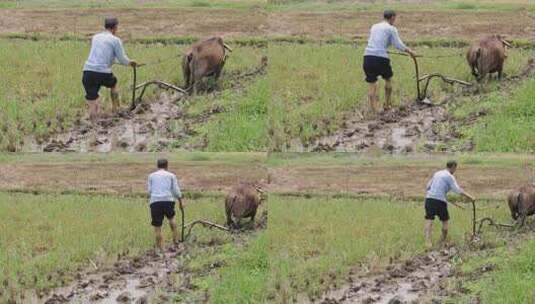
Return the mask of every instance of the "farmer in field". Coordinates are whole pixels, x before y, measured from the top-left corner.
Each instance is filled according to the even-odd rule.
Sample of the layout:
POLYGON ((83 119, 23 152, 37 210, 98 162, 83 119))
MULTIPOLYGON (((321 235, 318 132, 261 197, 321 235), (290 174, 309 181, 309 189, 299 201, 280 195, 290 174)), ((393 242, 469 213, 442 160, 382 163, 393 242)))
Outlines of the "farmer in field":
POLYGON ((159 159, 157 162, 157 166, 158 170, 149 175, 148 180, 148 190, 150 198, 150 206, 152 225, 154 228, 156 248, 163 252, 163 238, 161 229, 163 222, 164 216, 168 219, 172 232, 173 241, 175 244, 179 242, 177 226, 174 220, 175 212, 175 201, 177 199, 182 209, 182 195, 178 184, 177 177, 172 173, 168 171, 168 161, 165 159, 159 159))
POLYGON ((385 100, 384 109, 388 110, 391 106, 392 84, 391 80, 393 76, 393 73, 388 53, 388 47, 392 45, 402 52, 406 52, 412 56, 416 56, 416 53, 405 45, 400 38, 397 30, 394 26, 396 19, 396 13, 391 10, 384 10, 384 21, 376 24, 371 27, 370 35, 367 46, 364 53, 363 68, 366 76, 365 80, 369 84, 368 93, 368 102, 372 112, 376 113, 378 109, 377 80, 380 75, 385 81, 385 100))
MULTIPOLYGON (((475 198, 459 187, 453 174, 454 174, 457 168, 457 163, 454 161, 449 161, 446 166, 446 169, 436 172, 428 183, 426 188, 425 211, 425 230, 424 230, 426 246, 428 248, 432 248, 432 231, 433 221, 436 215, 442 223, 442 231, 441 242, 447 241, 449 215, 447 205, 449 203, 447 199, 447 193, 450 191, 461 195, 474 202, 475 198)), ((452 202, 450 203, 460 208, 464 207, 452 202)))
POLYGON ((128 58, 125 53, 121 39, 115 36, 118 28, 118 19, 114 18, 105 18, 105 29, 106 30, 93 36, 90 54, 83 68, 83 77, 82 82, 86 93, 85 97, 89 106, 89 117, 93 125, 97 121, 100 113, 99 92, 101 86, 111 89, 112 110, 115 114, 119 109, 119 95, 117 85, 117 78, 113 75, 111 67, 117 60, 121 65, 136 67, 136 62, 128 58))

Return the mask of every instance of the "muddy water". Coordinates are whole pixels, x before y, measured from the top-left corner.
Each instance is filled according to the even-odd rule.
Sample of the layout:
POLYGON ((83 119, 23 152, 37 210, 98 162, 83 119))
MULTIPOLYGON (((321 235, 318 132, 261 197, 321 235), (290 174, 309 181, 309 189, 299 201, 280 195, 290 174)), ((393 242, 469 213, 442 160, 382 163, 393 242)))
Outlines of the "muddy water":
POLYGON ((343 303, 369 303, 386 304, 409 303, 419 302, 423 296, 427 296, 427 292, 437 285, 440 280, 453 275, 453 267, 450 260, 459 253, 455 247, 451 247, 440 251, 432 251, 401 263, 393 264, 388 267, 385 271, 375 274, 349 277, 346 282, 341 288, 327 292, 321 299, 315 300, 311 300, 305 299, 300 302, 304 303, 340 304, 343 303))
POLYGON ((439 138, 436 129, 437 124, 446 121, 447 114, 444 108, 421 103, 415 103, 406 107, 393 109, 379 114, 377 118, 365 121, 357 109, 344 124, 340 130, 333 134, 316 140, 307 147, 295 139, 290 145, 289 151, 310 151, 314 152, 327 151, 347 152, 352 151, 367 151, 373 149, 378 149, 394 153, 403 153, 416 151, 420 146, 431 151, 438 144, 439 138))
POLYGON ((39 296, 32 294, 26 297, 25 303, 34 304, 83 303, 98 303, 102 304, 115 303, 148 303, 149 299, 154 296, 156 286, 161 285, 166 281, 170 273, 178 273, 183 270, 183 262, 179 255, 184 251, 184 247, 170 248, 163 254, 159 256, 150 251, 136 258, 119 260, 110 268, 97 268, 81 273, 77 273, 75 281, 67 286, 57 289, 49 296, 39 296))
POLYGON ((183 116, 179 104, 183 96, 179 95, 173 95, 165 92, 160 94, 156 101, 148 103, 142 103, 133 111, 123 111, 114 116, 101 118, 94 127, 87 120, 77 119, 70 131, 55 136, 44 142, 38 143, 33 137, 27 137, 22 150, 26 152, 64 152, 68 151, 81 152, 108 152, 113 151, 136 152, 146 151, 150 149, 156 150, 164 148, 173 141, 185 136, 184 130, 178 127, 173 128, 173 124, 179 126, 183 116))
MULTIPOLYGON (((179 147, 175 146, 178 142, 195 134, 194 126, 206 123, 213 115, 225 111, 221 106, 214 105, 197 115, 190 115, 186 113, 188 98, 182 94, 163 91, 154 100, 146 100, 138 105, 133 111, 123 110, 115 115, 107 117, 103 116, 95 126, 91 125, 86 119, 78 118, 67 132, 55 135, 43 141, 31 135, 25 137, 20 151, 25 152, 109 152, 113 151, 126 152, 162 151, 177 148, 188 150, 198 150, 203 148, 208 144, 204 138, 189 144, 183 144, 179 147)), ((267 67, 267 57, 263 56, 259 65, 245 71, 237 71, 225 75, 230 81, 232 90, 237 91, 245 90, 247 84, 259 76, 265 75, 267 67)), ((217 90, 207 94, 221 94, 217 90)))
MULTIPOLYGON (((233 232, 228 242, 216 236, 200 242, 195 236, 195 229, 192 235, 185 243, 174 246, 168 247, 163 254, 156 254, 153 249, 134 257, 126 255, 120 256, 117 262, 110 266, 99 266, 94 263, 87 269, 76 273, 72 282, 67 285, 39 295, 34 292, 27 292, 22 303, 35 304, 88 303, 104 304, 119 303, 133 303, 137 304, 150 303, 167 303, 176 294, 186 294, 196 291, 200 288, 192 282, 195 278, 199 278, 224 265, 226 261, 218 260, 199 269, 192 270, 189 265, 191 250, 195 247, 203 249, 210 247, 219 250, 230 243, 237 248, 245 247, 254 232, 266 229, 268 218, 267 210, 263 210, 252 227, 233 232)), ((196 301, 205 303, 207 299, 196 299, 196 301)))

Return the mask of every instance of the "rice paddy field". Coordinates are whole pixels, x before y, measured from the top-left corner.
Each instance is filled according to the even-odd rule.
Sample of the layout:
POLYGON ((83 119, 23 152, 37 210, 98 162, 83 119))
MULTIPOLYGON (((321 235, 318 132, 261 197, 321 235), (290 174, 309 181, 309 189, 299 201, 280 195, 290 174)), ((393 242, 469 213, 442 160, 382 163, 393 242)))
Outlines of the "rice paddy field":
MULTIPOLYGON (((133 1, 0 0, 0 283, 0 303, 19 304, 102 303, 279 303, 283 304, 402 303, 535 303, 534 218, 529 216, 524 226, 515 225, 506 199, 512 190, 535 183, 535 125, 533 103, 535 92, 535 4, 529 0, 177 0, 133 1), (152 86, 131 111, 133 68, 115 65, 123 111, 112 116, 109 91, 100 90, 105 115, 94 126, 88 123, 81 71, 90 49, 90 37, 101 30, 106 15, 120 19, 119 33, 129 57, 144 65, 137 69, 137 84, 156 79, 184 88, 180 57, 194 41, 218 35, 232 48, 218 82, 205 78, 204 89, 194 96, 152 86), (380 21, 384 8, 396 9, 399 36, 418 53, 419 76, 436 73, 470 84, 466 86, 432 80, 425 97, 418 101, 415 68, 412 58, 392 53, 394 109, 370 114, 362 58, 371 25, 380 21), (156 251, 147 192, 147 175, 154 171, 159 158, 169 159, 169 170, 177 175, 184 197, 184 222, 177 205, 175 219, 186 237, 174 245, 168 223, 164 220, 164 251, 156 251), (459 162, 455 176, 462 188, 476 197, 474 207, 457 194, 447 198, 462 207, 449 206, 449 234, 446 242, 440 242, 441 222, 433 222, 433 247, 424 246, 424 199, 428 180, 451 159, 459 162), (503 80, 492 77, 476 83, 465 58, 470 44, 493 33, 503 35, 513 46, 507 49, 503 80), (235 186, 244 182, 255 184, 260 202, 254 221, 243 219, 239 230, 227 226, 225 199, 235 186), (89 145, 91 134, 95 134, 95 146, 89 145)), ((379 82, 379 99, 383 100, 383 81, 379 82)))
MULTIPOLYGON (((20 151, 24 145, 25 136, 31 135, 37 138, 46 138, 54 134, 68 131, 75 120, 86 117, 85 94, 81 85, 81 72, 88 53, 89 41, 29 40, 20 39, 8 40, 1 39, 0 64, 6 76, 1 83, 0 101, 2 126, 1 125, 0 145, 4 151, 20 151)), ((186 140, 195 141, 208 136, 209 144, 205 149, 216 151, 240 151, 263 150, 267 144, 264 133, 268 95, 266 80, 261 78, 243 82, 236 90, 236 81, 222 80, 218 93, 191 98, 183 107, 193 117, 202 116, 206 112, 217 107, 217 112, 225 112, 229 115, 214 115, 206 123, 197 125, 191 132, 196 135, 186 140), (226 138, 234 138, 223 143, 220 138, 213 138, 214 130, 221 130, 226 138)), ((125 45, 129 57, 149 65, 139 68, 137 83, 157 79, 182 86, 181 55, 185 45, 143 44, 133 44, 125 45)), ((244 46, 234 48, 235 57, 228 60, 225 73, 237 75, 253 70, 259 65, 264 49, 244 46)), ((117 76, 123 108, 128 108, 131 104, 133 73, 131 68, 117 66, 114 71, 117 76)), ((111 105, 109 93, 102 91, 104 111, 110 111, 111 105)), ((154 89, 158 93, 146 95, 145 101, 150 102, 158 99, 159 90, 154 89)))

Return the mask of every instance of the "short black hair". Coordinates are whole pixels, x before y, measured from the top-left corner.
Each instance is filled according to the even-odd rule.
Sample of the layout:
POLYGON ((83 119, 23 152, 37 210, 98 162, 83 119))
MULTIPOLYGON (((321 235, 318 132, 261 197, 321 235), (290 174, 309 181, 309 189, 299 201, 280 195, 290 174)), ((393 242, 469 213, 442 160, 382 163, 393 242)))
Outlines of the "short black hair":
POLYGON ((384 11, 383 15, 384 19, 387 19, 388 20, 395 16, 396 16, 396 12, 394 10, 388 9, 384 11))
POLYGON ((450 169, 456 167, 457 167, 457 162, 455 160, 451 160, 447 162, 446 167, 450 169))
POLYGON ((168 165, 168 163, 167 159, 158 159, 157 162, 157 167, 160 169, 167 169, 168 165))
POLYGON ((116 27, 119 23, 117 18, 113 17, 107 17, 109 18, 105 18, 104 25, 106 29, 112 29, 116 27))

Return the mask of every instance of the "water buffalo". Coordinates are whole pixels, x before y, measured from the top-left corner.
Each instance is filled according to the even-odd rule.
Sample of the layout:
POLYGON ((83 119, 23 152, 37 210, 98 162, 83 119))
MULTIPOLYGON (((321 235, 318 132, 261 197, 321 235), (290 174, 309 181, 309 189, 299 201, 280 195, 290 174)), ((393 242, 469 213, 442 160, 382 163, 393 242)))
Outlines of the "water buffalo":
POLYGON ((512 218, 520 223, 520 225, 523 225, 527 216, 535 214, 535 184, 527 184, 511 192, 508 197, 508 203, 511 213, 512 218))
POLYGON ((258 185, 250 183, 239 183, 230 190, 225 200, 225 209, 227 220, 227 224, 229 227, 240 228, 240 220, 243 218, 250 218, 253 223, 258 207, 265 199, 264 192, 258 185), (235 223, 233 220, 233 216, 236 221, 235 223))
POLYGON ((203 77, 214 76, 216 81, 219 77, 224 66, 227 55, 227 51, 231 52, 232 50, 229 46, 224 43, 222 37, 213 37, 211 38, 197 42, 187 49, 183 56, 182 63, 183 74, 185 81, 185 86, 188 90, 192 89, 195 95, 197 91, 197 86, 203 77))
POLYGON ((506 56, 505 52, 507 47, 512 47, 501 35, 493 35, 473 44, 467 53, 467 60, 473 74, 479 82, 481 80, 489 73, 498 73, 498 77, 500 80, 502 76, 503 66, 506 56))

